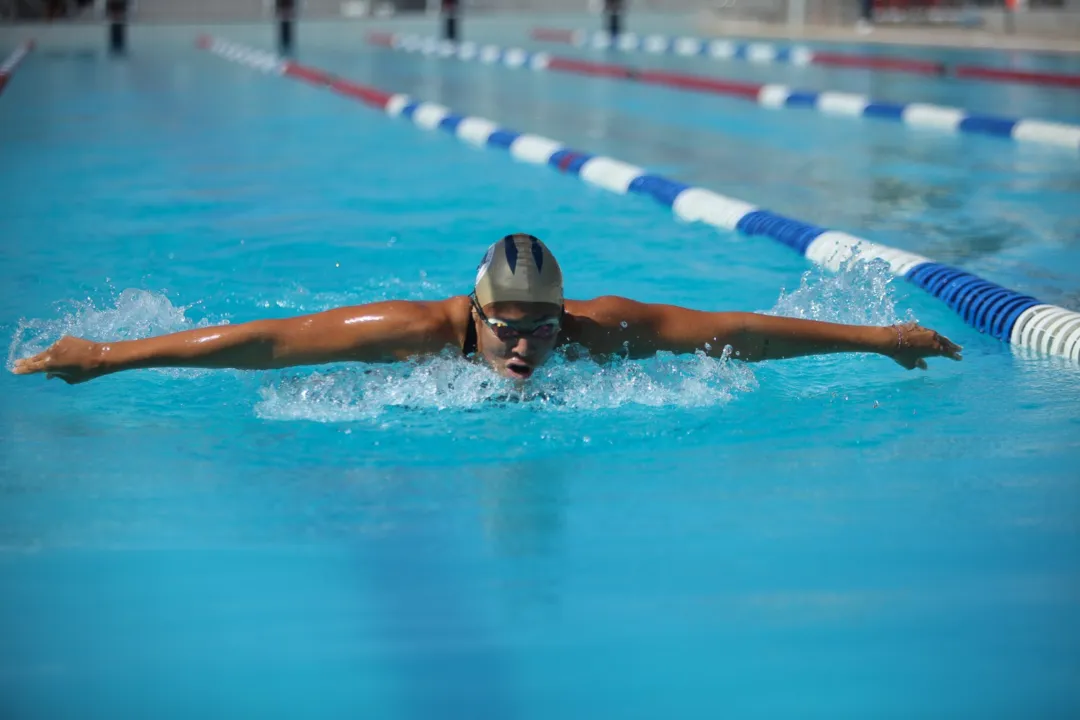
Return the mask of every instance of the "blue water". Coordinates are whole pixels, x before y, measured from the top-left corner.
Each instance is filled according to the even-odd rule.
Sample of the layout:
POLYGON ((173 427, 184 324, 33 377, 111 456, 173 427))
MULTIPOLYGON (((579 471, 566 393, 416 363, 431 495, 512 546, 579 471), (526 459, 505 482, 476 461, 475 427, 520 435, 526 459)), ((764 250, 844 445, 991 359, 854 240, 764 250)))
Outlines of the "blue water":
MULTIPOLYGON (((465 292, 486 244, 512 230, 537 233, 559 255, 570 297, 615 293, 653 301, 872 324, 914 317, 965 345, 964 362, 932 361, 929 372, 906 372, 885 358, 854 355, 748 365, 690 355, 606 366, 556 361, 519 397, 454 357, 382 366, 336 366, 269 372, 158 370, 117 374, 75 388, 37 377, 0 376, 0 638, 0 708, 16 718, 361 717, 1068 717, 1080 710, 1079 368, 1064 361, 1020 353, 969 328, 941 303, 870 265, 825 275, 779 244, 674 221, 670 211, 644 198, 616 196, 556 172, 463 144, 294 81, 264 76, 187 47, 194 33, 172 28, 167 41, 136 44, 127 60, 90 52, 32 56, 0 99, 0 228, 0 327, 11 363, 67 333, 98 339, 127 338, 392 298, 427 299, 465 292)), ((1000 141, 912 134, 898 126, 832 121, 654 88, 426 59, 329 43, 299 49, 301 61, 651 168, 801 218, 915 250, 1055 303, 1080 310, 1075 154, 1000 141)), ((233 27, 217 33, 258 44, 233 27)))

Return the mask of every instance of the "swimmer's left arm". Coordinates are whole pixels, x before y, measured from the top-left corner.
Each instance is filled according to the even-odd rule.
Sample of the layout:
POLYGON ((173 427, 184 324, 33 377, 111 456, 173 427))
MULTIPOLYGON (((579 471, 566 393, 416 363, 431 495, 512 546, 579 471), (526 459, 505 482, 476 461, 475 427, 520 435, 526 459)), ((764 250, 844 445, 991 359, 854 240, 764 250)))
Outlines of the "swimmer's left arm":
POLYGON ((913 323, 893 326, 861 326, 774 316, 745 312, 707 312, 670 305, 642 303, 618 297, 605 297, 581 303, 581 313, 587 318, 586 343, 593 352, 617 353, 626 352, 632 357, 648 356, 658 351, 682 353, 700 350, 719 356, 729 344, 737 358, 752 362, 812 355, 848 352, 876 353, 890 357, 905 368, 927 368, 924 358, 938 356, 959 360, 961 348, 936 332, 913 323))

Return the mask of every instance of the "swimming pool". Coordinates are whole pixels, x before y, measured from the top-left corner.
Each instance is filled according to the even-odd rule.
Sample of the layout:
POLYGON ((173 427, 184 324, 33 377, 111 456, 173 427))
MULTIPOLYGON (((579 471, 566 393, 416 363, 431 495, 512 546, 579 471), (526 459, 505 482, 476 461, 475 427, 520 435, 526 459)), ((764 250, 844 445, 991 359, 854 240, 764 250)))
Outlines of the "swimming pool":
MULTIPOLYGON (((965 346, 965 360, 911 374, 878 357, 831 357, 746 366, 689 356, 604 367, 556 363, 519 402, 480 372, 450 358, 414 366, 338 367, 264 373, 145 370, 74 387, 3 374, 0 635, 6 639, 0 696, 18 717, 253 716, 525 717, 774 715, 940 717, 1068 714, 1076 709, 1080 423, 1080 370, 1068 361, 1029 354, 977 333, 940 302, 871 266, 825 274, 775 242, 673 221, 670 210, 388 118, 333 94, 227 63, 191 47, 197 28, 133 31, 130 58, 39 48, 0 97, 4 191, 0 318, 12 362, 67 332, 93 337, 130 337, 389 298, 435 298, 466 291, 485 246, 508 231, 533 231, 560 256, 571 297, 615 293, 652 301, 882 323, 912 314, 965 346)), ((617 82, 507 70, 369 49, 355 36, 314 26, 298 33, 302 62, 613 157, 782 212, 953 264, 1049 302, 1080 310, 1076 154, 982 138, 913 133, 893 125, 831 119, 617 82)), ((214 32, 270 50, 269 31, 232 27, 214 32)), ((525 44, 528 22, 517 39, 504 24, 476 27, 503 44, 525 44)))

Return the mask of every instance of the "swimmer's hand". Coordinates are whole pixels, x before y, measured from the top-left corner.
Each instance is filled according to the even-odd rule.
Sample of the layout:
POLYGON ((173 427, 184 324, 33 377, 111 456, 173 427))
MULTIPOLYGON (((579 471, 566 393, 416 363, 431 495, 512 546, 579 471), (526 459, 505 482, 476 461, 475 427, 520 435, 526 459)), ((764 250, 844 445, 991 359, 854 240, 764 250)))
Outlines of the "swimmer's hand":
POLYGON ((58 378, 69 384, 78 384, 95 378, 102 374, 101 367, 101 347, 98 343, 71 336, 64 336, 45 351, 33 356, 16 361, 13 370, 14 374, 31 374, 45 372, 48 379, 58 378))
POLYGON ((895 337, 890 337, 890 347, 884 352, 905 369, 927 369, 926 357, 945 357, 958 361, 962 359, 962 347, 957 345, 944 336, 931 329, 923 327, 914 322, 888 326, 895 333, 895 337))

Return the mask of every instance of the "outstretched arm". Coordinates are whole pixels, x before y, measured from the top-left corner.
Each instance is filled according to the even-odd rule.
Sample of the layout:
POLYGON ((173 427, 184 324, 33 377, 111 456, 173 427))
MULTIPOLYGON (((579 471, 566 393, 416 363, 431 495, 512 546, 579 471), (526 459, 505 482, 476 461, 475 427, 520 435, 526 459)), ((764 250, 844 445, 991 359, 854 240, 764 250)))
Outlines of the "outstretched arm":
POLYGON ((393 301, 338 309, 286 319, 259 320, 241 324, 197 329, 144 339, 100 343, 72 337, 64 337, 44 352, 17 362, 13 370, 16 374, 45 373, 74 384, 123 370, 157 367, 178 367, 268 369, 352 360, 374 362, 395 360, 426 352, 436 352, 456 340, 447 301, 430 303, 393 301))
POLYGON ((960 361, 961 348, 936 332, 913 323, 881 327, 842 324, 741 312, 706 312, 669 305, 642 303, 618 297, 605 297, 567 305, 571 312, 580 315, 580 341, 594 352, 605 353, 628 351, 631 357, 648 356, 658 351, 685 352, 704 350, 718 356, 728 344, 741 360, 754 361, 843 352, 866 352, 887 355, 906 368, 926 368, 925 357, 941 356, 960 361))

